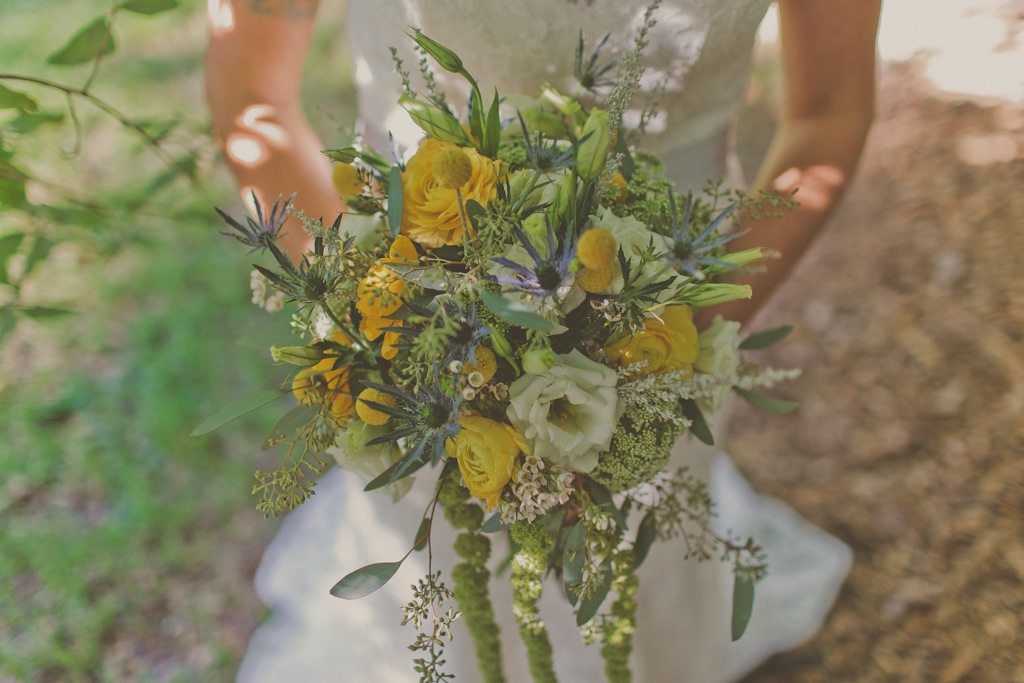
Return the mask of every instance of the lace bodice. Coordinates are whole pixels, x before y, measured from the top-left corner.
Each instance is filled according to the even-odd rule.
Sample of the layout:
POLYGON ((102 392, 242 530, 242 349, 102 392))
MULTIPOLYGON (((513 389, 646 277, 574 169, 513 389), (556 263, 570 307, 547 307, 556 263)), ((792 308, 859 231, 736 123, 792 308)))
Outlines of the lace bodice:
MULTIPOLYGON (((415 80, 417 58, 405 33, 410 25, 457 51, 486 94, 497 86, 502 94, 536 95, 545 81, 566 92, 574 92, 573 68, 578 32, 583 30, 588 52, 606 32, 611 34, 604 53, 606 60, 623 53, 632 40, 648 0, 349 0, 349 40, 362 120, 375 132, 392 131, 401 143, 410 144, 420 136, 395 104, 401 86, 388 48, 394 46, 415 80)), ((754 34, 772 0, 666 0, 655 14, 656 22, 644 60, 646 70, 641 89, 649 91, 661 80, 667 83, 659 105, 660 115, 649 125, 645 147, 666 150, 705 139, 721 131, 742 101, 750 69, 754 34)), ((466 95, 461 79, 436 68, 438 82, 447 92, 466 95)))

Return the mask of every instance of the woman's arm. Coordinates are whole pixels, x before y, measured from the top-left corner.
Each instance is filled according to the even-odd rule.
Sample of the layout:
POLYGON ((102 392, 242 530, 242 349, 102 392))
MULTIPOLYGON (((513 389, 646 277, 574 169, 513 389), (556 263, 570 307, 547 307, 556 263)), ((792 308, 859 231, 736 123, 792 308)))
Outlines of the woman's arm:
POLYGON ((782 259, 766 261, 767 272, 743 277, 741 281, 753 286, 753 298, 702 311, 699 317, 706 326, 713 314, 747 323, 790 272, 838 204, 852 178, 874 116, 875 78, 875 44, 881 0, 779 0, 784 82, 784 105, 778 128, 754 187, 788 192, 796 188, 800 206, 776 220, 745 221, 741 229, 750 230, 729 244, 733 251, 759 246, 779 251, 782 259))
MULTIPOLYGON (((207 96, 212 111, 215 135, 237 179, 246 200, 253 190, 261 204, 273 203, 278 196, 296 194, 294 205, 311 217, 332 221, 344 207, 331 182, 330 162, 320 153, 321 145, 301 109, 299 85, 303 62, 310 42, 318 0, 209 0, 210 44, 206 60, 207 96)), ((279 243, 297 261, 310 244, 300 222, 290 217, 279 243)))

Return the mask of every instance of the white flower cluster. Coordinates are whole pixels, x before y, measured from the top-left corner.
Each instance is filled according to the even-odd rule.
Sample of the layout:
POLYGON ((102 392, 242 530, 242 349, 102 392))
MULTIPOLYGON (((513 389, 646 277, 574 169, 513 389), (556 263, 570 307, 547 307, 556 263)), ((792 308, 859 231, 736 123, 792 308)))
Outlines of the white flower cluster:
POLYGON ((285 296, 283 292, 273 289, 266 277, 258 271, 254 269, 250 275, 250 286, 252 293, 252 303, 270 312, 276 312, 282 310, 285 302, 285 296))
POLYGON ((502 523, 508 525, 520 520, 532 521, 546 514, 549 510, 568 502, 572 492, 574 475, 569 471, 556 467, 546 472, 544 461, 534 454, 526 457, 518 473, 519 482, 512 485, 512 491, 518 503, 503 500, 500 504, 502 523))

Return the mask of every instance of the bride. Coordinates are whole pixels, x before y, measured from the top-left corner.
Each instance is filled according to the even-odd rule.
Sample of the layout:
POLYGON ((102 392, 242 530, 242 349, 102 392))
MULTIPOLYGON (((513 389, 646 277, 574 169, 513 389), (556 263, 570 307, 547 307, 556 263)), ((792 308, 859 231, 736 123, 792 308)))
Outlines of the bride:
MULTIPOLYGON (((315 497, 289 516, 266 553, 256 578, 258 592, 274 613, 255 633, 237 678, 244 683, 280 681, 412 681, 412 626, 400 627, 400 607, 410 599, 408 585, 427 573, 425 557, 409 558, 391 584, 355 603, 334 599, 327 591, 343 575, 366 564, 403 556, 432 492, 423 480, 400 505, 362 491, 363 481, 337 469, 321 478, 315 497)), ((759 584, 753 617, 742 640, 729 642, 731 574, 727 564, 685 561, 682 543, 660 543, 640 570, 638 630, 632 662, 637 682, 723 683, 737 680, 772 653, 798 645, 818 630, 848 568, 851 554, 844 544, 813 527, 780 502, 755 495, 723 454, 684 439, 677 445, 672 460, 706 479, 720 514, 720 529, 755 537, 767 550, 770 575, 759 584)), ((749 321, 801 255, 838 202, 855 167, 873 115, 875 36, 881 0, 778 0, 786 87, 779 127, 753 187, 799 190, 800 207, 779 220, 762 221, 732 243, 736 250, 760 245, 782 252, 766 272, 748 278, 756 297, 714 309, 728 319, 749 321)), ((626 48, 646 2, 637 0, 348 0, 348 36, 365 135, 378 145, 390 130, 401 147, 414 144, 418 135, 395 104, 401 83, 393 71, 389 47, 397 47, 406 64, 416 64, 404 31, 412 25, 457 51, 483 85, 530 94, 544 81, 569 90, 575 41, 581 28, 590 44, 610 32, 606 55, 626 48)), ((210 0, 211 43, 207 61, 208 93, 219 141, 245 195, 254 190, 261 202, 297 191, 296 205, 310 215, 331 218, 342 210, 320 143, 301 111, 298 92, 302 63, 310 38, 318 0, 210 0)), ((708 176, 741 182, 730 163, 729 124, 745 93, 754 36, 771 0, 666 0, 659 9, 646 56, 645 88, 664 81, 665 91, 643 146, 660 151, 679 189, 699 188, 708 176)), ((566 682, 603 680, 599 648, 585 648, 554 582, 541 608, 554 644, 558 674, 566 682)), ((511 613, 498 617, 504 638, 504 660, 510 681, 529 680, 511 613)), ((457 629, 446 656, 459 681, 479 680, 468 634, 457 629)), ((297 222, 287 227, 283 246, 296 257, 306 248, 306 236, 297 222)), ((491 582, 496 613, 511 603, 506 580, 491 582)), ((435 555, 436 568, 448 571, 453 560, 435 555)), ((439 85, 457 95, 457 87, 438 74, 439 85)), ((442 531, 435 548, 452 547, 442 531)))

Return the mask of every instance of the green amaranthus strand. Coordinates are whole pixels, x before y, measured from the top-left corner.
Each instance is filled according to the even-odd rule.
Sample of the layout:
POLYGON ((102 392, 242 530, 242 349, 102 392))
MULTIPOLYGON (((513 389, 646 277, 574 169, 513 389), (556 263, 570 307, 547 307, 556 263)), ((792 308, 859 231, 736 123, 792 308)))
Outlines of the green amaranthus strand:
POLYGON ((464 561, 453 568, 452 575, 455 597, 474 643, 478 664, 485 683, 505 683, 500 642, 500 633, 495 621, 488 588, 490 572, 486 565, 491 549, 490 540, 480 532, 484 513, 478 505, 467 502, 469 494, 465 488, 449 480, 442 488, 440 499, 447 519, 455 529, 466 529, 455 539, 455 551, 464 561))
POLYGON ((513 524, 510 529, 513 541, 519 548, 512 561, 512 578, 514 611, 526 649, 528 661, 534 683, 558 683, 554 670, 552 647, 544 624, 539 615, 538 603, 542 594, 544 573, 548 563, 548 556, 553 544, 553 537, 541 524, 520 521, 513 524))
POLYGON ((634 570, 632 549, 616 550, 613 560, 614 571, 612 588, 617 594, 617 598, 611 607, 610 614, 602 626, 602 636, 603 646, 601 652, 605 662, 605 671, 609 683, 631 683, 632 677, 629 662, 636 625, 637 602, 635 597, 639 582, 634 570))

